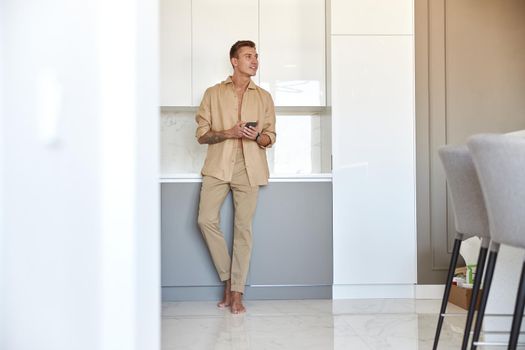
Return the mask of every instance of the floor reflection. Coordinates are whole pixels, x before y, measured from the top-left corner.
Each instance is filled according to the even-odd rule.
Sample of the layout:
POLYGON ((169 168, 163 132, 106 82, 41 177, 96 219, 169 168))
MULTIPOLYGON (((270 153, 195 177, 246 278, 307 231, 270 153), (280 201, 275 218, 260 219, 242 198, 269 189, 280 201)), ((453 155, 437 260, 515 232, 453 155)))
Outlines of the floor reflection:
MULTIPOLYGON (((162 314, 162 350, 203 349, 207 350, 244 349, 313 349, 317 350, 344 349, 387 349, 414 350, 431 349, 440 302, 438 300, 376 299, 374 300, 336 300, 246 301, 248 313, 243 315, 233 315, 227 310, 218 310, 212 302, 188 302, 164 303, 162 314)), ((445 321, 441 337, 439 349, 456 349, 460 347, 465 316, 449 317, 445 321)), ((448 311, 465 314, 464 310, 451 305, 448 311)))

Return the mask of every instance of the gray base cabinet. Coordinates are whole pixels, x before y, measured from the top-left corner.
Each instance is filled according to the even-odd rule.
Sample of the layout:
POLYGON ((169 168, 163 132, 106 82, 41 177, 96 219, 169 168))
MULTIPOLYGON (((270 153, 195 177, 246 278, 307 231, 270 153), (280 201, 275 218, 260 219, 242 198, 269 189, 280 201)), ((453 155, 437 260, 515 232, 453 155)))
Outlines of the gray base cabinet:
MULTIPOLYGON (((261 188, 253 226, 253 238, 254 242, 250 269, 245 294, 246 299, 286 299, 331 298, 332 274, 332 194, 331 183, 325 182, 273 183, 261 188)), ((196 222, 197 218, 200 183, 162 183, 161 188, 161 213, 162 289, 164 301, 197 300, 214 300, 220 297, 222 288, 207 249, 196 222)), ((230 194, 224 203, 221 213, 221 227, 231 248, 233 225, 233 205, 230 194)))

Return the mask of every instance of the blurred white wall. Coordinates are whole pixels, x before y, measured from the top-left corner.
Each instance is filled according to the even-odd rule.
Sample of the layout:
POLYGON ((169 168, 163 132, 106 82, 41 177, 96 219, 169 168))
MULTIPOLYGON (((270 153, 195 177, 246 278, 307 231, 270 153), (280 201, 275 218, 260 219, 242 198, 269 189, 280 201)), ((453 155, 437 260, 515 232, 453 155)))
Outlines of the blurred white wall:
POLYGON ((5 285, 5 268, 3 249, 4 245, 3 241, 4 233, 4 208, 3 201, 4 197, 3 192, 4 182, 3 177, 4 169, 3 165, 4 161, 3 157, 4 153, 4 130, 3 126, 4 118, 3 89, 5 78, 3 71, 4 65, 4 15, 5 13, 3 0, 0 0, 0 348, 4 348, 5 340, 5 316, 5 305, 4 303, 5 299, 4 295, 5 285))
POLYGON ((160 308, 158 148, 157 2, 142 0, 70 1, 66 0, 29 1, 1 0, 0 9, 1 60, 0 65, 0 199, 0 279, 1 299, 0 350, 65 349, 158 349, 160 308))

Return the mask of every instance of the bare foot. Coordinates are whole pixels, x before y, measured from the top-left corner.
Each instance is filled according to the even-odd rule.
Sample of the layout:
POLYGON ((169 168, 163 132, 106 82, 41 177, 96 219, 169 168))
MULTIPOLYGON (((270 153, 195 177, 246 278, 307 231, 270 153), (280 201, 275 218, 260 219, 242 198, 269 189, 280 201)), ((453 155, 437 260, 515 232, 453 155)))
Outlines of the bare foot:
POLYGON ((224 295, 222 301, 220 301, 217 305, 220 309, 228 307, 231 305, 231 282, 232 281, 228 280, 225 282, 224 295))
POLYGON ((235 292, 231 292, 231 312, 234 314, 240 314, 246 312, 246 310, 242 302, 242 293, 233 291, 235 292))

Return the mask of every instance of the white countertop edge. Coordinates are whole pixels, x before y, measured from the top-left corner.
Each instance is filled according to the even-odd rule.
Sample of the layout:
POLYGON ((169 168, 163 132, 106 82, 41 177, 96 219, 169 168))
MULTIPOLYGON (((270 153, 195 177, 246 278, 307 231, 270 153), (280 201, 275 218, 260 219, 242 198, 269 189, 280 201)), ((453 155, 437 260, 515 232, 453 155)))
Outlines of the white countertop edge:
MULTIPOLYGON (((332 182, 332 173, 327 174, 315 174, 293 175, 276 175, 270 176, 269 182, 332 182)), ((160 183, 195 183, 202 182, 202 176, 199 174, 166 174, 160 176, 160 183)))

